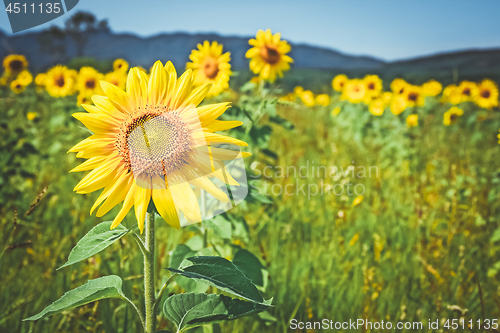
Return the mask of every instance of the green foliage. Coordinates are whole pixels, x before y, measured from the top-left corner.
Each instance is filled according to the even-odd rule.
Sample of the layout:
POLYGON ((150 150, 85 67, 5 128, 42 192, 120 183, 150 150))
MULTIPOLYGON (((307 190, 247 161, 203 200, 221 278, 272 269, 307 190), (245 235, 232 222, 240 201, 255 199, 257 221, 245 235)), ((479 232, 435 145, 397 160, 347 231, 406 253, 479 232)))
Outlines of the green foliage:
POLYGON ((222 295, 210 294, 212 295, 203 294, 187 293, 172 296, 168 298, 164 304, 163 312, 166 317, 175 324, 177 328, 177 332, 182 332, 188 329, 203 325, 210 324, 226 320, 231 320, 257 313, 265 310, 268 306, 239 300, 222 295))
POLYGON ((124 297, 122 290, 122 281, 120 277, 111 275, 88 281, 87 283, 66 293, 59 299, 47 307, 38 314, 23 320, 27 321, 32 321, 57 314, 92 302, 107 298, 120 298, 124 297))

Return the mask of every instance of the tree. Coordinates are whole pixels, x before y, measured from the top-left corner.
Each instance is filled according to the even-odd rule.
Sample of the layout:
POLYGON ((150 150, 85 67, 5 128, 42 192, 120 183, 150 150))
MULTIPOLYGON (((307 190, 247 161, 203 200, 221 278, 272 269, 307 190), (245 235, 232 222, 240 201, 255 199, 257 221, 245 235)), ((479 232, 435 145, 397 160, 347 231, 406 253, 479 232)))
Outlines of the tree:
POLYGON ((107 20, 103 20, 99 21, 92 13, 80 11, 73 15, 67 20, 65 22, 65 31, 74 41, 76 45, 77 51, 77 56, 82 56, 84 52, 85 47, 88 41, 88 34, 93 32, 102 31, 109 31, 107 20))

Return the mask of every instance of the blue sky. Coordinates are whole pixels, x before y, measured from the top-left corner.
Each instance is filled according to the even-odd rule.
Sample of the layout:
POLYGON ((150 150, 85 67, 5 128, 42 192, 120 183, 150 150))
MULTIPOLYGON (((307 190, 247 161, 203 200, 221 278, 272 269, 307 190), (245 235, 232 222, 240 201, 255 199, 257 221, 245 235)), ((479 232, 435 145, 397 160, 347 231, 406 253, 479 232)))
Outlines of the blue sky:
MULTIPOLYGON (((285 39, 295 43, 304 43, 332 48, 345 53, 360 55, 369 55, 388 60, 402 59, 460 49, 500 47, 500 0, 330 0, 288 1, 256 0, 251 1, 223 0, 81 0, 73 11, 80 10, 92 11, 99 19, 107 18, 112 31, 119 33, 126 32, 144 36, 149 36, 165 32, 213 32, 227 36, 253 36, 258 29, 271 28, 273 32, 279 31, 285 39)), ((0 29, 11 34, 6 13, 0 12, 0 29)), ((60 18, 27 31, 45 28, 55 23, 62 26, 67 14, 60 18)))

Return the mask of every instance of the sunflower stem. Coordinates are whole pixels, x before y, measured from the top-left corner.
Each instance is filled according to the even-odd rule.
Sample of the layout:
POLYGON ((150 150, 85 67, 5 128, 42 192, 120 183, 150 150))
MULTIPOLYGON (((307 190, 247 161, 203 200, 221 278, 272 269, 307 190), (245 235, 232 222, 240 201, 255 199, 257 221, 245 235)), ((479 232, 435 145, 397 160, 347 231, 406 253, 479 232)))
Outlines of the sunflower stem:
POLYGON ((155 278, 154 270, 155 266, 154 262, 155 252, 155 241, 154 218, 154 211, 152 212, 147 212, 145 220, 145 240, 144 245, 147 251, 144 254, 144 277, 145 299, 145 319, 146 333, 154 333, 156 330, 156 315, 154 310, 155 308, 155 291, 154 276, 155 278))

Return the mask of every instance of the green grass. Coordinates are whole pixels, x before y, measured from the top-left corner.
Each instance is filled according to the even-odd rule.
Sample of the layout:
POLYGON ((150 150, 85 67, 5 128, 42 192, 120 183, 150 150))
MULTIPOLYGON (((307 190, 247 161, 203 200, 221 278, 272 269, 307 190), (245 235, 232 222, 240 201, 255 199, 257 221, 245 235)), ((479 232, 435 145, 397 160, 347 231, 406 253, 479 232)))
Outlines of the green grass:
MULTIPOLYGON (((418 127, 407 129, 405 119, 412 109, 397 117, 387 111, 382 117, 372 116, 363 106, 347 105, 336 118, 330 115, 331 108, 278 107, 278 114, 295 125, 295 129, 286 129, 262 118, 261 124, 271 126, 273 130, 268 149, 279 157, 262 153, 261 147, 250 147, 254 154, 246 163, 259 162, 257 170, 269 166, 274 174, 279 167, 321 166, 376 166, 379 174, 364 178, 348 176, 337 179, 317 175, 304 178, 293 175, 254 179, 256 185, 270 184, 283 187, 288 184, 308 185, 348 181, 365 187, 364 200, 353 207, 354 195, 271 195, 274 204, 250 203, 228 212, 245 218, 249 226, 249 241, 241 244, 261 258, 270 273, 265 298, 274 297, 274 306, 269 312, 277 321, 265 320, 257 316, 220 324, 221 332, 290 332, 288 322, 292 317, 302 321, 328 319, 336 321, 363 318, 373 321, 422 321, 461 318, 460 313, 447 308, 453 304, 468 310, 465 319, 498 318, 500 314, 497 277, 500 266, 500 244, 490 240, 499 227, 500 205, 500 170, 497 161, 500 147, 497 141, 500 117, 497 113, 477 110, 473 105, 464 105, 465 113, 453 127, 442 126, 443 113, 448 109, 429 98, 425 107, 418 109, 420 123, 418 127)), ((138 332, 139 326, 135 314, 118 300, 104 300, 31 324, 20 320, 38 312, 68 290, 83 284, 86 280, 109 274, 119 274, 124 280, 124 292, 140 303, 142 266, 141 255, 135 243, 126 237, 92 259, 57 271, 77 241, 99 221, 113 219, 116 208, 102 218, 88 215, 97 194, 79 195, 71 191, 83 174, 67 172, 78 164, 75 154, 65 153, 88 134, 70 114, 79 111, 74 96, 57 100, 29 88, 19 96, 2 89, 0 127, 0 226, 1 230, 0 249, 8 247, 0 261, 0 332, 138 332), (48 191, 30 216, 24 216, 30 204, 46 186, 48 191), (27 112, 38 112, 38 117, 33 122, 26 119, 27 112), (18 225, 13 231, 16 212, 18 225)), ((165 280, 170 250, 197 234, 195 229, 174 230, 158 219, 157 280, 165 280)), ((135 220, 131 212, 124 222, 131 228, 135 220)))

